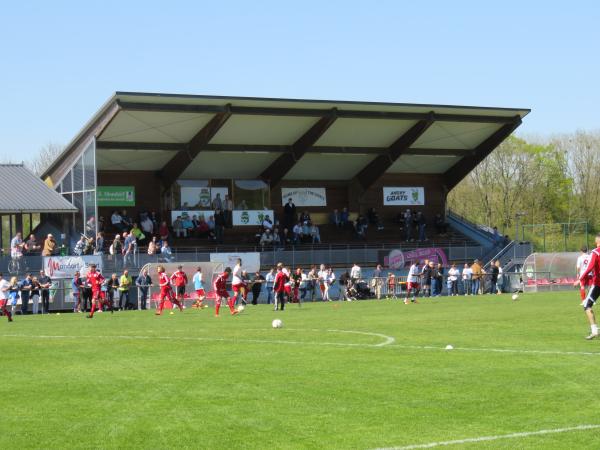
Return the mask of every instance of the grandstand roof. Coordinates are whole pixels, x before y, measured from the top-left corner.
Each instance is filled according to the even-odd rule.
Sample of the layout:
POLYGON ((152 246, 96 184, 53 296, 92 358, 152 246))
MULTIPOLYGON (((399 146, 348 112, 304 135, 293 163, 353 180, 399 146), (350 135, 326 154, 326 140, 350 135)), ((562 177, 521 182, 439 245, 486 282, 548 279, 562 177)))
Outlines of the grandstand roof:
POLYGON ((382 174, 422 173, 442 175, 449 189, 457 183, 519 125, 529 109, 390 103, 210 96, 116 92, 77 136, 43 176, 51 176, 59 165, 93 136, 97 139, 97 170, 142 170, 159 172, 165 180, 216 178, 261 178, 274 184, 283 180, 357 180, 364 188, 382 174))
POLYGON ((0 213, 5 214, 32 213, 68 213, 77 212, 77 208, 52 189, 47 186, 41 179, 36 176, 21 164, 0 164, 0 191, 2 194, 0 197, 0 213))

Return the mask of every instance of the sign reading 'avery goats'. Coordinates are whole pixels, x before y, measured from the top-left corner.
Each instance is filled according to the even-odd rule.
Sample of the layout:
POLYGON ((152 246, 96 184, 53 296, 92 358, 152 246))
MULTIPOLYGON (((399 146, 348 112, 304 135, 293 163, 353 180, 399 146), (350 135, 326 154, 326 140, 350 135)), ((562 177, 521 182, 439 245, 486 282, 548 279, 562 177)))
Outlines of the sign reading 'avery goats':
POLYGON ((386 206, 411 205, 425 205, 424 187, 383 187, 383 204, 386 206))
POLYGON ((318 188, 309 187, 305 188, 281 188, 282 196, 282 204, 285 205, 291 197, 294 204, 299 207, 306 207, 311 206, 322 207, 327 206, 326 197, 326 188, 318 188))

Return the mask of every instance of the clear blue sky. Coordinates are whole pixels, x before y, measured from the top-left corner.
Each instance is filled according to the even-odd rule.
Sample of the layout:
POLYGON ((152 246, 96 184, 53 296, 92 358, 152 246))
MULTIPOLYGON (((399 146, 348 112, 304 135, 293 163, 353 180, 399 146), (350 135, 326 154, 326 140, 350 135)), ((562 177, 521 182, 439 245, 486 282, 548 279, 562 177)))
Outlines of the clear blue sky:
POLYGON ((467 1, 308 1, 121 1, 92 2, 13 2, 3 5, 0 20, 1 69, 0 74, 0 157, 18 160, 30 157, 48 142, 66 144, 115 90, 226 95, 528 107, 533 110, 520 130, 520 134, 543 134, 600 128, 600 1, 547 2, 505 0, 501 2, 467 1))

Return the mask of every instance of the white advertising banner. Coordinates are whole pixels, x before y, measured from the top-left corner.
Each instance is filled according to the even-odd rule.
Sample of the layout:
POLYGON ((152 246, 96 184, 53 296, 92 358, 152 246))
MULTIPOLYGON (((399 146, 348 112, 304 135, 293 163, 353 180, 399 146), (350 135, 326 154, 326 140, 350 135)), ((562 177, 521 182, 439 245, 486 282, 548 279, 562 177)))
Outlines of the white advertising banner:
POLYGON ((183 208, 211 208, 211 189, 208 187, 181 187, 181 204, 183 208))
POLYGON ((251 275, 260 270, 260 253, 256 252, 244 252, 240 253, 210 253, 210 262, 215 263, 222 263, 224 267, 229 267, 233 269, 239 257, 242 261, 242 269, 247 271, 251 275))
POLYGON ((282 196, 282 205, 288 203, 289 198, 292 198, 293 203, 298 207, 322 207, 327 206, 326 195, 326 188, 315 188, 312 187, 308 188, 281 188, 282 196))
POLYGON ((87 256, 52 256, 43 258, 43 267, 47 275, 53 278, 59 279, 60 278, 72 278, 77 270, 80 272, 82 276, 86 276, 89 264, 96 264, 97 270, 102 271, 102 258, 98 255, 89 255, 87 256))
POLYGON ((383 204, 386 206, 400 206, 425 205, 424 187, 383 187, 383 204))
POLYGON ((234 210, 232 220, 234 226, 261 226, 267 214, 274 224, 274 216, 272 210, 234 210))

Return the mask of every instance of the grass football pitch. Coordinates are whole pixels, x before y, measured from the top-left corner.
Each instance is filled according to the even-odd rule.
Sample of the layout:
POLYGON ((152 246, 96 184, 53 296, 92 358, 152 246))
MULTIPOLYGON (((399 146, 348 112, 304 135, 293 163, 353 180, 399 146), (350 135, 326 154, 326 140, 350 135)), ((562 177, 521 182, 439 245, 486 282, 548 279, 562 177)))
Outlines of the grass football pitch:
POLYGON ((408 307, 398 300, 289 305, 284 312, 273 312, 269 305, 251 306, 234 318, 226 310, 216 319, 211 308, 155 317, 152 311, 103 313, 91 320, 75 314, 16 317, 12 324, 0 317, 1 357, 0 420, 0 448, 148 448, 267 449, 290 448, 364 449, 387 448, 487 448, 600 449, 600 416, 597 409, 600 342, 583 340, 589 331, 576 291, 558 294, 523 294, 514 302, 509 295, 426 299, 408 307), (275 317, 284 321, 282 329, 273 329, 270 324, 275 317))

